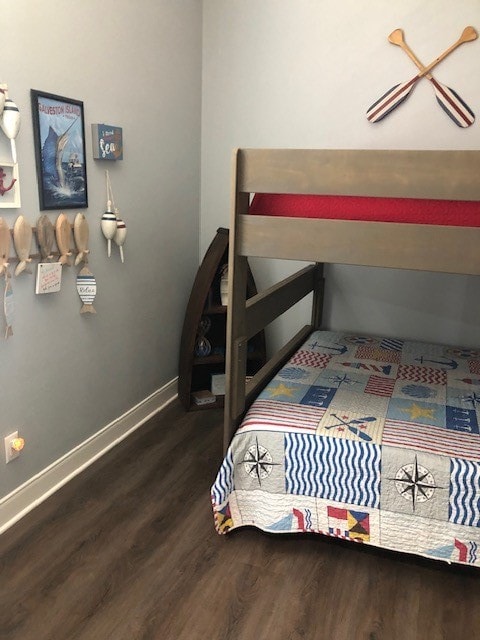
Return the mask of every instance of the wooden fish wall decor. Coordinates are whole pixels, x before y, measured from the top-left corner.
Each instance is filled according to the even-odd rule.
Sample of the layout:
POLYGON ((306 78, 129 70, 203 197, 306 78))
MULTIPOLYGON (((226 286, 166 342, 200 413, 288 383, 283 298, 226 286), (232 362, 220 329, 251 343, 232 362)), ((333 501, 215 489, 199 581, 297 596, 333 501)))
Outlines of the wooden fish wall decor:
POLYGON ((15 270, 15 276, 19 276, 22 272, 31 273, 31 270, 26 266, 33 260, 29 257, 31 248, 32 236, 32 228, 23 215, 17 217, 14 225, 13 236, 15 250, 19 259, 19 262, 15 270))
POLYGON ((80 298, 83 303, 83 305, 80 311, 81 314, 88 313, 96 314, 96 310, 93 306, 93 302, 96 296, 97 290, 97 286, 95 278, 86 265, 84 266, 77 276, 77 291, 80 298))
POLYGON ((8 268, 8 260, 10 252, 11 235, 8 225, 4 219, 0 217, 0 275, 5 274, 8 268))
POLYGON ((55 230, 53 225, 48 216, 44 214, 37 221, 36 229, 37 239, 40 251, 40 262, 49 262, 53 257, 52 250, 55 238, 55 230))
POLYGON ((6 270, 5 277, 4 300, 4 312, 6 327, 5 335, 5 339, 13 335, 13 330, 14 304, 13 291, 12 286, 10 280, 10 274, 6 270))
POLYGON ((69 256, 73 255, 70 249, 71 233, 71 227, 68 219, 66 215, 63 213, 57 217, 55 229, 56 233, 56 241, 60 253, 59 262, 63 265, 70 266, 69 256))
POLYGON ((74 237, 78 253, 75 259, 75 266, 79 265, 82 261, 86 264, 88 261, 89 248, 88 250, 89 234, 89 228, 87 220, 83 213, 78 213, 75 218, 74 223, 74 237))

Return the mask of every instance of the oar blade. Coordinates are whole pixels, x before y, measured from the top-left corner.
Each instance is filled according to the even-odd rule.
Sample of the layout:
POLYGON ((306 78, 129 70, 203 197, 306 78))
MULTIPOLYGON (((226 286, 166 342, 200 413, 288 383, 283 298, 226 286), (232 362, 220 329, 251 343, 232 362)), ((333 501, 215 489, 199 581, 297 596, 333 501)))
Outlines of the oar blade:
POLYGON ((462 128, 466 128, 472 125, 475 121, 475 116, 473 112, 470 108, 455 91, 447 86, 440 83, 432 77, 430 81, 434 87, 436 98, 439 104, 456 125, 462 128))
POLYGON ((420 76, 416 76, 407 82, 396 85, 389 90, 374 103, 371 106, 367 111, 366 114, 368 120, 373 123, 378 122, 384 118, 402 103, 408 97, 420 76))

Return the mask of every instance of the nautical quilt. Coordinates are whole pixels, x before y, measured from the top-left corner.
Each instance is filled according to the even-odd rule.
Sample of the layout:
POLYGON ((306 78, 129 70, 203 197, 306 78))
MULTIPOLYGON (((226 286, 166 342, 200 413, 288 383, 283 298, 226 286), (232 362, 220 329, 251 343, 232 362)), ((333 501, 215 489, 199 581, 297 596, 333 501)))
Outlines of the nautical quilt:
POLYGON ((314 332, 254 402, 233 439, 211 490, 216 529, 220 534, 247 524, 272 533, 314 532, 451 562, 480 566, 480 349, 450 347, 426 343, 323 331, 314 332))

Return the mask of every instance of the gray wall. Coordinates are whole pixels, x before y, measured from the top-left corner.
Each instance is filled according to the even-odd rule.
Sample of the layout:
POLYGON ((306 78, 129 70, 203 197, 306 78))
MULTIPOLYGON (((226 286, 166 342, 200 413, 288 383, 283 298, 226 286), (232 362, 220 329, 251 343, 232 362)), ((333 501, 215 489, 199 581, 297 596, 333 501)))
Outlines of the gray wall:
MULTIPOLYGON (((423 63, 428 64, 459 37, 464 27, 470 24, 480 30, 480 6, 477 0, 463 0, 454 4, 447 0, 373 0, 367 3, 356 0, 243 0, 239 2, 204 0, 204 47, 203 74, 201 247, 204 251, 217 226, 229 225, 231 149, 237 147, 478 149, 480 145, 479 123, 464 131, 453 124, 438 106, 429 83, 423 79, 400 109, 375 126, 367 122, 364 111, 389 88, 416 75, 414 65, 400 49, 388 43, 387 35, 396 28, 403 28, 408 43, 423 63)), ((328 269, 325 321, 329 327, 469 345, 479 343, 480 279, 474 278, 337 266, 328 269)), ((480 39, 459 48, 434 71, 435 78, 455 89, 480 117, 480 39)), ((306 305, 301 305, 269 333, 271 347, 290 336, 305 319, 306 305)), ((258 284, 264 286, 299 265, 255 261, 252 265, 258 284)))
MULTIPOLYGON (((13 338, 0 342, 0 435, 3 453, 3 437, 18 427, 28 442, 21 458, 10 464, 0 463, 0 496, 5 495, 176 376, 178 348, 185 307, 198 263, 200 163, 200 150, 202 6, 197 0, 163 0, 135 2, 131 0, 85 0, 81 2, 17 0, 11 3, 2 2, 1 70, 0 81, 8 83, 11 97, 21 109, 22 125, 17 144, 20 169, 22 210, 0 209, 11 228, 20 210, 33 226, 39 216, 29 91, 33 88, 85 101, 89 208, 83 211, 90 222, 90 267, 97 279, 96 316, 82 316, 75 286, 76 268, 64 269, 61 293, 35 297, 33 275, 23 275, 13 281, 16 310, 13 338), (105 168, 109 168, 115 199, 128 227, 124 266, 116 251, 109 260, 98 222, 105 208, 105 168), (107 164, 92 160, 90 123, 104 122, 124 127, 124 161, 107 164)), ((53 221, 60 211, 48 212, 53 221)), ((76 212, 69 210, 71 222, 76 212)))

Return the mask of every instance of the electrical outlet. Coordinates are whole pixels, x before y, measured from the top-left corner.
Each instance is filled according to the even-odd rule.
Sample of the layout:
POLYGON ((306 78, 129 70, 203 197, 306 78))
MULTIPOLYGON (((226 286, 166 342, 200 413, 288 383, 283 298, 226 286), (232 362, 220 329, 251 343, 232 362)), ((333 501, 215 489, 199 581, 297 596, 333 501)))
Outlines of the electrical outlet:
POLYGON ((19 456, 22 450, 15 450, 12 446, 15 440, 19 438, 17 430, 4 438, 5 448, 5 460, 7 464, 19 456))

